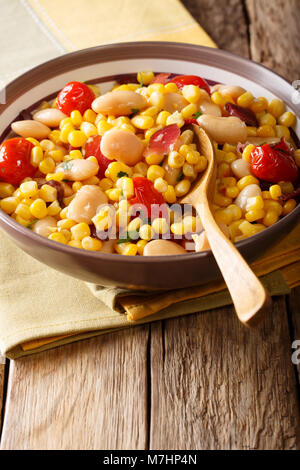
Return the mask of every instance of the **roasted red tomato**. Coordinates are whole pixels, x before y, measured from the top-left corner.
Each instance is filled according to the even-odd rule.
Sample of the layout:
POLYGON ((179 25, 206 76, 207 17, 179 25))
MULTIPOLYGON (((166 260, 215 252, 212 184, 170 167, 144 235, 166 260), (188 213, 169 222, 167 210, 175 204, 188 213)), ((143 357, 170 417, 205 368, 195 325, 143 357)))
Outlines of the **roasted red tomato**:
POLYGON ((99 171, 97 176, 102 179, 105 175, 105 172, 109 164, 116 160, 111 160, 105 157, 102 153, 100 148, 101 138, 103 138, 99 135, 95 136, 93 136, 89 138, 85 145, 85 158, 92 156, 96 157, 98 161, 99 165, 99 171))
POLYGON ((83 83, 75 81, 68 83, 60 92, 57 98, 57 108, 67 115, 70 115, 73 110, 79 110, 83 114, 86 110, 90 108, 95 96, 91 89, 83 83))
POLYGON ((256 148, 252 151, 250 159, 251 171, 255 176, 262 180, 273 183, 277 183, 281 181, 286 181, 295 182, 299 176, 299 171, 293 156, 294 152, 291 148, 285 141, 283 137, 280 143, 273 146, 266 144, 256 148))
POLYGON ((177 141, 180 136, 180 130, 176 123, 171 125, 167 126, 153 134, 150 139, 149 145, 144 154, 146 156, 155 153, 163 155, 164 154, 168 154, 170 150, 172 150, 177 141))
POLYGON ((151 219, 151 216, 156 217, 167 217, 168 212, 166 203, 162 194, 157 191, 154 187, 153 183, 145 177, 133 177, 134 191, 134 195, 129 201, 131 205, 136 205, 138 210, 141 205, 141 211, 145 212, 144 208, 146 208, 147 212, 148 213, 143 215, 151 219), (157 207, 151 207, 152 205, 161 206, 163 207, 158 212, 157 207))
POLYGON ((205 90, 209 95, 210 93, 210 88, 207 82, 202 78, 197 76, 191 75, 181 75, 169 80, 168 79, 168 83, 175 83, 180 90, 186 85, 194 85, 205 90))
POLYGON ((155 76, 151 83, 160 83, 165 84, 168 80, 168 79, 171 74, 169 73, 160 73, 155 76))
POLYGON ((3 142, 0 148, 0 180, 7 182, 13 185, 18 186, 24 178, 33 176, 37 169, 31 165, 30 161, 31 151, 33 147, 33 144, 24 138, 13 138, 3 142))

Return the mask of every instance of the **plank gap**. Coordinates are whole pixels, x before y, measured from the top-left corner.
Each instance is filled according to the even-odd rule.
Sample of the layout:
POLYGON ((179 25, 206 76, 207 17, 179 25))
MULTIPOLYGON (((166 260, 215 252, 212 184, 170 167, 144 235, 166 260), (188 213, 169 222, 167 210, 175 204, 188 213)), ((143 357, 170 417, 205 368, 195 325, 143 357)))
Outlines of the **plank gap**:
POLYGON ((0 417, 0 443, 1 441, 5 412, 5 407, 7 395, 8 381, 10 362, 7 358, 5 364, 1 364, 0 383, 0 412, 1 410, 0 417))

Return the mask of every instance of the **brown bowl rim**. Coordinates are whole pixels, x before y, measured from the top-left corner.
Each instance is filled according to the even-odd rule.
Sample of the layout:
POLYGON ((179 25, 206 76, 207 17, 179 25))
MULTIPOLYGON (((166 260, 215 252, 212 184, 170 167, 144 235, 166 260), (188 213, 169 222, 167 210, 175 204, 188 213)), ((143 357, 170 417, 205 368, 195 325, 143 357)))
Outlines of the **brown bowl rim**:
MULTIPOLYGON (((95 64, 95 53, 107 52, 106 58, 97 57, 101 63, 136 58, 151 58, 159 59, 164 58, 189 62, 201 63, 202 61, 193 56, 192 52, 203 53, 216 58, 232 58, 242 66, 233 72, 251 80, 244 70, 243 63, 256 69, 261 69, 269 74, 275 75, 291 86, 290 82, 279 74, 260 64, 248 59, 224 50, 184 43, 153 41, 141 41, 139 42, 131 42, 119 43, 97 46, 65 54, 45 62, 31 69, 15 79, 6 86, 7 101, 0 109, 0 114, 20 96, 42 81, 36 82, 32 79, 44 75, 47 71, 47 80, 67 71, 63 67, 66 63, 66 58, 69 63, 68 71, 74 70, 79 67, 95 64), (89 60, 79 63, 75 60, 80 57, 86 59, 85 54, 89 54, 89 60), (23 86, 25 81, 27 88, 23 86)), ((86 258, 101 259, 108 260, 113 262, 140 263, 176 262, 180 259, 200 259, 211 256, 211 250, 198 253, 193 252, 182 255, 171 255, 150 257, 144 256, 126 257, 122 255, 89 251, 69 246, 50 240, 35 233, 18 223, 0 209, 0 221, 34 242, 41 244, 45 247, 59 252, 72 254, 86 258)), ((272 226, 261 232, 235 244, 237 248, 244 248, 256 241, 263 243, 268 237, 271 231, 278 232, 291 220, 295 219, 300 213, 300 203, 292 212, 281 219, 272 226)), ((265 85, 261 79, 256 82, 275 94, 280 95, 279 90, 265 85)), ((221 70, 233 71, 230 66, 226 67, 222 64, 221 70)), ((289 102, 289 107, 298 115, 298 110, 289 102)), ((209 62, 204 64, 217 67, 216 62, 209 62)))

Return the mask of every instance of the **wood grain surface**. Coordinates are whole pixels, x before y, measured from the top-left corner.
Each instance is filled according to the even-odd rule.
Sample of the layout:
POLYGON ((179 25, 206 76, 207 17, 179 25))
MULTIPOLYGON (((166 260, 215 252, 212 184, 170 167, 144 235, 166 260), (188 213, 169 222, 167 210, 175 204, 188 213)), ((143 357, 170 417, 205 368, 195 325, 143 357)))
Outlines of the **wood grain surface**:
MULTIPOLYGON (((300 322, 299 318, 300 288, 294 290, 290 298, 280 298, 274 301, 273 311, 267 316, 259 329, 254 331, 246 330, 238 321, 231 307, 162 322, 76 343, 10 363, 1 445, 1 449, 284 449, 299 449, 299 404, 296 366, 291 361, 293 341, 300 340, 300 322)), ((290 80, 300 78, 299 28, 300 0, 182 0, 184 5, 212 37, 220 47, 270 66, 290 80)), ((4 374, 4 366, 0 366, 0 395, 4 374)))

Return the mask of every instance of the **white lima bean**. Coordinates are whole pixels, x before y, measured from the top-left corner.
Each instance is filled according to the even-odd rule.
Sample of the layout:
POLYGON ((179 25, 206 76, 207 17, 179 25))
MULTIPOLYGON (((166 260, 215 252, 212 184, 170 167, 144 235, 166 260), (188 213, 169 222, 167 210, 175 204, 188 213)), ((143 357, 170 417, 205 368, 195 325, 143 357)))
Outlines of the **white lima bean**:
POLYGON ((94 160, 86 159, 75 159, 77 160, 72 160, 65 162, 61 164, 56 168, 56 172, 63 172, 64 176, 64 179, 67 179, 71 181, 82 181, 87 179, 98 174, 99 168, 98 162, 94 160))
POLYGON ((164 110, 172 114, 177 111, 180 111, 190 103, 183 97, 183 96, 178 93, 167 93, 164 97, 164 110))
POLYGON ((220 84, 213 87, 212 88, 212 93, 216 92, 216 91, 220 93, 224 96, 229 96, 233 98, 235 100, 239 98, 242 94, 246 93, 245 89, 239 86, 229 85, 224 85, 220 84))
POLYGON ((230 144, 236 144, 240 142, 243 143, 247 140, 248 132, 246 124, 237 117, 217 117, 209 115, 202 115, 197 120, 201 128, 203 128, 210 136, 214 140, 219 144, 229 143, 230 144))
POLYGON ((236 160, 231 164, 231 168, 234 175, 236 177, 239 179, 243 178, 243 177, 251 175, 251 170, 250 163, 245 160, 242 158, 236 160))
POLYGON ((209 115, 213 116, 220 117, 223 115, 219 106, 213 103, 209 100, 205 100, 201 103, 200 108, 200 112, 201 110, 202 114, 209 115))
POLYGON ((183 247, 176 243, 166 240, 159 239, 161 240, 153 240, 146 244, 145 248, 144 249, 144 256, 162 256, 175 255, 184 254, 188 252, 183 248, 183 247))
POLYGON ((115 159, 127 165, 133 166, 142 160, 142 156, 144 149, 144 145, 142 141, 133 133, 118 129, 112 129, 107 131, 102 138, 100 146, 101 151, 106 158, 113 160, 115 159))
POLYGON ((68 117, 63 112, 57 109, 53 108, 48 108, 36 112, 34 113, 33 118, 34 120, 39 122, 51 128, 53 128, 58 127, 61 121, 68 117))
POLYGON ((103 191, 97 186, 93 185, 85 185, 77 192, 74 198, 68 206, 67 217, 73 220, 78 223, 84 222, 88 224, 92 224, 92 219, 96 214, 99 206, 107 203, 107 197, 103 191))
POLYGON ((54 217, 48 216, 44 218, 37 221, 32 227, 33 232, 34 232, 42 236, 47 237, 50 235, 57 226, 57 221, 54 217))
POLYGON ((129 115, 138 110, 144 109, 147 105, 147 101, 145 97, 133 91, 128 90, 121 90, 109 92, 95 99, 92 104, 92 108, 95 112, 104 114, 109 115, 119 116, 124 115, 129 115))
POLYGON ((11 127, 14 132, 24 138, 32 137, 39 140, 43 139, 47 137, 51 131, 49 127, 45 125, 40 122, 32 120, 24 120, 22 121, 17 121, 11 124, 11 127))
POLYGON ((247 186, 242 190, 241 191, 236 199, 235 198, 234 204, 241 208, 244 213, 245 213, 247 204, 248 198, 253 197, 261 196, 262 192, 260 188, 257 184, 252 184, 247 186))
POLYGON ((116 241, 114 240, 106 240, 102 242, 101 252, 106 253, 113 253, 115 252, 114 247, 116 241))

